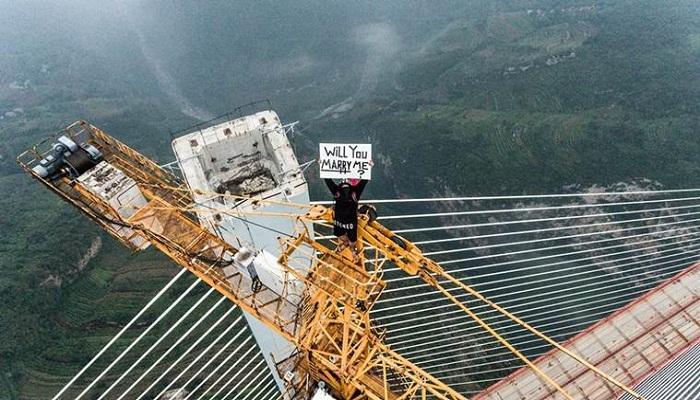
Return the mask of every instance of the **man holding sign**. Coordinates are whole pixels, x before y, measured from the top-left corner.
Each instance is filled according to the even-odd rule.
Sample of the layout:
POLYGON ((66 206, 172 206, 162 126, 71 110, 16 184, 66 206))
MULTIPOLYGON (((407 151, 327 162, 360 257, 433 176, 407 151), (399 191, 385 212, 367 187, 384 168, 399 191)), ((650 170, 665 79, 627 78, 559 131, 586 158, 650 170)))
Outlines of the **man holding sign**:
POLYGON ((335 200, 334 209, 334 234, 339 240, 339 250, 350 247, 356 261, 358 258, 358 253, 355 245, 357 238, 358 203, 364 189, 371 176, 371 168, 373 164, 371 157, 371 144, 330 144, 320 143, 320 177, 324 179, 335 200), (332 179, 342 179, 341 184, 336 184, 332 179))

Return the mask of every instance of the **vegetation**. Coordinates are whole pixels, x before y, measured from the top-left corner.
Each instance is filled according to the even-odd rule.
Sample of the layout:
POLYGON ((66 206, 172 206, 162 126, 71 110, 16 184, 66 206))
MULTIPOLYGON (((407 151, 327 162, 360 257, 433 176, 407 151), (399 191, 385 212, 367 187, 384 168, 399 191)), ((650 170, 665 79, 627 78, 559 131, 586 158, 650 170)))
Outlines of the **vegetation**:
MULTIPOLYGON (((24 6, 0 4, 0 194, 0 399, 46 398, 57 391, 177 270, 156 252, 130 254, 72 209, 20 172, 13 159, 24 148, 78 118, 85 118, 159 161, 170 161, 169 134, 198 121, 184 109, 193 106, 215 115, 252 100, 268 97, 285 121, 302 120, 303 130, 294 140, 303 159, 313 158, 319 140, 373 141, 377 154, 377 174, 367 196, 428 196, 438 194, 540 193, 564 190, 569 185, 605 185, 645 177, 665 187, 696 187, 700 180, 700 145, 695 134, 700 121, 700 11, 696 2, 539 0, 484 1, 446 2, 440 6, 421 1, 359 2, 263 2, 253 1, 180 4, 158 1, 121 6, 114 2, 99 10, 79 0, 61 6, 30 2, 24 6), (93 259, 84 258, 97 240, 101 247, 93 259)), ((314 197, 326 196, 323 187, 312 177, 314 197)))

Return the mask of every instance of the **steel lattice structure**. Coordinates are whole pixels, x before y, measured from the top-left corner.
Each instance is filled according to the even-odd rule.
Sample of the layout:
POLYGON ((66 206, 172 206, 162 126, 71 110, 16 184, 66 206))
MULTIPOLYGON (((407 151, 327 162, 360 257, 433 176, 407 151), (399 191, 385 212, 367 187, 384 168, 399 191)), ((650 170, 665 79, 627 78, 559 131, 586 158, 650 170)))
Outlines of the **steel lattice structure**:
POLYGON ((349 249, 337 252, 314 240, 303 223, 326 223, 334 221, 332 210, 319 204, 303 212, 285 216, 300 221, 296 236, 281 240, 281 254, 276 261, 285 275, 283 289, 274 291, 264 286, 256 286, 254 279, 234 264, 239 250, 202 227, 193 213, 194 205, 185 186, 175 177, 144 156, 87 122, 79 121, 67 127, 63 133, 79 142, 89 143, 103 154, 104 160, 136 182, 147 201, 126 216, 69 175, 52 180, 42 177, 32 170, 49 150, 46 141, 21 154, 17 161, 31 175, 81 211, 132 250, 140 250, 152 245, 296 346, 297 352, 287 360, 278 360, 277 365, 281 376, 288 377, 288 397, 306 399, 318 382, 326 383, 335 395, 344 399, 404 399, 413 398, 466 399, 463 395, 412 363, 383 343, 383 332, 373 326, 369 313, 387 285, 383 278, 385 265, 394 265, 410 275, 416 276, 451 301, 565 398, 573 399, 566 391, 456 297, 455 291, 473 297, 566 354, 607 382, 640 399, 638 394, 589 363, 448 273, 437 263, 425 256, 417 246, 386 228, 368 214, 360 216, 358 245, 368 249, 355 261, 349 249), (300 260, 310 264, 308 271, 294 266, 300 260))

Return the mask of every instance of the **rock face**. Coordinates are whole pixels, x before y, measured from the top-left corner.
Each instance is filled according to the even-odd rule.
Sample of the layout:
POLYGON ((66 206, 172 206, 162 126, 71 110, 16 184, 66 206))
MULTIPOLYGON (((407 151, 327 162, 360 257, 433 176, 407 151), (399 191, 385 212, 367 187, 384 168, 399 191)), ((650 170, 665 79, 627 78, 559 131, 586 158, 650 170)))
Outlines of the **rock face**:
POLYGON ((176 389, 170 390, 164 393, 160 400, 184 400, 185 398, 189 393, 188 391, 183 388, 179 388, 181 389, 176 389))
POLYGON ((38 286, 48 288, 55 287, 60 287, 64 281, 64 279, 80 274, 87 266, 91 260, 95 258, 101 249, 103 244, 102 240, 100 236, 97 236, 92 240, 91 244, 75 265, 75 267, 67 274, 69 275, 63 277, 58 274, 49 274, 38 286))
POLYGON ((63 280, 59 275, 55 274, 49 274, 47 278, 43 281, 41 282, 39 286, 42 287, 60 287, 63 281, 63 280))
POLYGON ((102 240, 100 236, 96 236, 93 240, 90 246, 87 251, 83 255, 76 265, 76 272, 82 271, 89 263, 93 258, 95 258, 102 247, 102 240))
MULTIPOLYGON (((597 193, 618 192, 631 192, 612 195, 575 197, 561 200, 543 201, 539 199, 525 200, 500 204, 475 201, 439 203, 438 207, 441 212, 459 212, 470 210, 475 214, 453 215, 440 218, 445 226, 464 225, 464 229, 447 231, 452 237, 469 236, 476 254, 483 256, 499 254, 504 248, 496 245, 518 240, 538 240, 559 242, 567 237, 572 250, 580 251, 589 250, 591 254, 597 255, 600 244, 591 243, 606 237, 617 244, 639 248, 641 257, 657 250, 639 242, 647 239, 634 234, 647 233, 657 239, 687 233, 687 228, 680 227, 671 231, 665 226, 683 219, 675 216, 667 203, 661 202, 644 207, 635 204, 610 207, 606 204, 642 201, 649 197, 633 192, 659 190, 661 184, 647 179, 639 179, 605 186, 595 185, 588 187, 568 185, 563 192, 597 193), (644 226, 628 221, 648 218, 644 226), (480 214, 477 210, 489 210, 500 209, 500 212, 480 214), (538 230, 521 237, 513 232, 538 230), (505 209, 523 209, 517 212, 501 212, 505 209), (506 234, 503 238, 493 235, 506 234), (551 201, 557 201, 555 206, 551 201)), ((594 262, 604 271, 613 273, 615 269, 604 257, 594 262)), ((446 188, 444 193, 436 193, 436 197, 455 197, 454 192, 446 188)))

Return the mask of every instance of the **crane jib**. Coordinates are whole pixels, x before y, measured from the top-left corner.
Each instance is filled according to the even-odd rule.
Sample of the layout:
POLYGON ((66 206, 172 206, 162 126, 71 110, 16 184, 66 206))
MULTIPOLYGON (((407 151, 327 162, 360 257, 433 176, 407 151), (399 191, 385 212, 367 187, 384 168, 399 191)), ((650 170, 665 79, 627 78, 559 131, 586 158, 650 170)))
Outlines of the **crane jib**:
MULTIPOLYGON (((245 257, 237 256, 240 250, 205 229, 192 214, 195 205, 187 188, 180 180, 144 156, 87 122, 79 121, 61 131, 62 143, 74 143, 86 150, 81 156, 79 168, 64 169, 61 147, 53 147, 50 139, 21 154, 17 162, 32 176, 75 207, 132 250, 141 250, 152 245, 295 345, 297 351, 290 357, 277 363, 278 372, 285 377, 288 398, 308 398, 310 389, 322 381, 335 396, 343 398, 394 399, 435 397, 441 399, 466 399, 463 395, 389 348, 373 327, 370 312, 386 286, 383 276, 386 263, 394 264, 407 273, 417 276, 452 302, 566 398, 572 398, 559 383, 540 370, 493 327, 455 297, 454 291, 463 292, 482 302, 591 369, 603 379, 638 398, 638 394, 589 363, 448 273, 437 263, 423 255, 419 248, 366 215, 361 215, 358 226, 358 246, 366 249, 357 261, 349 249, 338 252, 323 245, 302 228, 293 237, 282 239, 280 256, 276 258, 261 253, 245 257), (255 265, 271 267, 283 272, 283 284, 274 290, 260 284, 253 273, 255 265), (300 259, 310 261, 309 270, 295 267, 300 259), (120 197, 105 189, 115 187, 120 197), (373 251, 376 257, 365 257, 373 251)), ((332 211, 322 206, 314 206, 302 213, 282 216, 312 223, 333 223, 332 211)))

